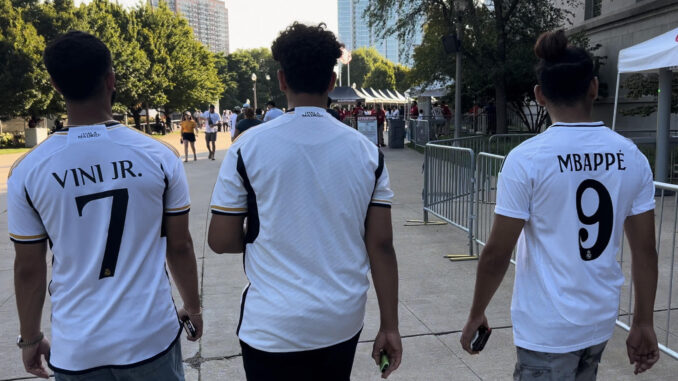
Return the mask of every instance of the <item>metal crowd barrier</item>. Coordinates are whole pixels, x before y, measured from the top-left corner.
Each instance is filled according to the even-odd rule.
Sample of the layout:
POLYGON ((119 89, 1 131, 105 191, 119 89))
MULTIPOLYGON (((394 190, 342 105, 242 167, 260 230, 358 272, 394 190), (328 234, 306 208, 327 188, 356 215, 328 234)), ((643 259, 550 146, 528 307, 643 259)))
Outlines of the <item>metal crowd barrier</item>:
POLYGON ((433 139, 431 137, 431 133, 430 124, 428 120, 414 120, 410 119, 410 128, 411 126, 413 137, 412 135, 411 141, 414 141, 415 145, 420 146, 424 146, 433 139))
POLYGON ((514 148, 524 141, 537 135, 536 134, 526 133, 524 134, 499 134, 490 136, 488 143, 488 152, 498 155, 506 155, 514 148))
POLYGON ((484 246, 487 241, 491 230, 496 202, 496 196, 498 177, 505 157, 503 156, 482 152, 477 156, 476 177, 475 214, 476 216, 475 221, 476 225, 474 231, 474 242, 476 245, 476 252, 480 253, 480 246, 484 246))
MULTIPOLYGON (((673 299, 674 276, 676 251, 676 236, 678 232, 678 186, 671 184, 655 182, 655 188, 659 194, 656 198, 655 217, 656 239, 656 248, 658 255, 658 262, 659 268, 657 290, 654 311, 655 330, 661 350, 673 358, 678 359, 676 348, 678 337, 678 329, 671 330, 671 320, 674 307, 678 301, 673 299)), ((616 324, 627 331, 630 330, 634 308, 633 285, 632 281, 631 260, 625 258, 625 251, 628 251, 628 242, 624 239, 618 258, 619 263, 625 276, 625 282, 622 289, 618 318, 616 324)))
POLYGON ((424 166, 424 188, 423 192, 424 206, 424 223, 428 223, 428 213, 432 214, 450 224, 468 232, 469 244, 472 257, 473 229, 474 181, 475 159, 472 149, 433 144, 428 143, 426 147, 426 152, 424 166))

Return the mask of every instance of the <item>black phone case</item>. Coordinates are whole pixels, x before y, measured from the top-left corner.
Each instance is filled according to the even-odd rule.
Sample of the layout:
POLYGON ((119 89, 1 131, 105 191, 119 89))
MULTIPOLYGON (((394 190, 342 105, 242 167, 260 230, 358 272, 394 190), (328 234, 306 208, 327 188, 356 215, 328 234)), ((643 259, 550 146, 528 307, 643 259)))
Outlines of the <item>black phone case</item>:
POLYGON ((483 350, 491 334, 491 330, 486 327, 480 326, 477 332, 477 336, 471 344, 471 349, 474 351, 479 352, 483 350))

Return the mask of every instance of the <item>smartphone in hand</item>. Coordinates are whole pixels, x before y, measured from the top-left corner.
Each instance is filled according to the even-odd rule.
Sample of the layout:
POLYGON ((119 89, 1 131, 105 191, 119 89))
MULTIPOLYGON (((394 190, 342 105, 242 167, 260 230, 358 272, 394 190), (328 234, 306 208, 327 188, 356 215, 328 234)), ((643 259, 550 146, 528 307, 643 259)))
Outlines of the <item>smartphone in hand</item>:
POLYGON ((196 336, 196 332, 195 328, 192 323, 188 317, 184 317, 182 320, 182 323, 185 330, 190 337, 194 337, 196 336))
POLYGON ((480 326, 476 332, 473 339, 471 343, 471 348, 474 352, 478 352, 482 351, 488 340, 491 334, 491 329, 484 326, 480 326))
POLYGON ((380 365, 379 365, 381 373, 384 373, 388 369, 390 365, 390 361, 388 356, 386 352, 382 351, 380 355, 380 365))

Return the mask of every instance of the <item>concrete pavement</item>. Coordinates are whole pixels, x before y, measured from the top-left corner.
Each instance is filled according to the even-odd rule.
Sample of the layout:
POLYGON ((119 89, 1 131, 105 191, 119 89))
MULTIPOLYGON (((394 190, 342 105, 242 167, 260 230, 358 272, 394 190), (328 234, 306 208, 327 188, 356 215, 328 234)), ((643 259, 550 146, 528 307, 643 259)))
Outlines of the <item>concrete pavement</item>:
MULTIPOLYGON (((509 310, 513 278, 512 268, 488 309, 488 318, 494 329, 488 345, 481 355, 471 356, 461 351, 458 340, 470 306, 477 262, 450 262, 442 256, 446 254, 467 252, 467 237, 457 229, 448 225, 404 226, 408 219, 421 219, 422 155, 410 149, 385 150, 386 162, 396 197, 392 211, 395 245, 399 260, 400 282, 400 329, 403 336, 404 354, 402 366, 390 379, 399 380, 510 380, 515 359, 509 310)), ((191 188, 192 207, 190 222, 200 274, 202 301, 204 309, 205 335, 198 343, 182 342, 187 380, 244 380, 240 350, 235 332, 239 314, 239 298, 246 281, 242 269, 242 255, 215 255, 205 244, 209 200, 219 167, 228 146, 221 133, 216 162, 206 160, 206 153, 201 153, 197 162, 187 162, 185 167, 191 188)), ((0 246, 0 380, 14 380, 30 378, 23 370, 18 350, 14 344, 18 329, 12 279, 13 248, 6 238, 0 246)), ((659 363, 650 371, 635 377, 625 355, 625 332, 618 328, 603 357, 598 380, 676 380, 678 362, 663 355, 659 363)), ((380 380, 378 371, 370 357, 372 342, 379 325, 378 305, 372 288, 369 294, 365 325, 356 356, 352 380, 380 380)), ((6 193, 0 193, 1 212, 6 216, 0 219, 0 233, 7 237, 6 193)), ((43 319, 43 330, 49 331, 49 306, 47 302, 43 319)), ((205 144, 198 138, 197 149, 205 144)), ((0 167, 6 166, 0 155, 0 167)))

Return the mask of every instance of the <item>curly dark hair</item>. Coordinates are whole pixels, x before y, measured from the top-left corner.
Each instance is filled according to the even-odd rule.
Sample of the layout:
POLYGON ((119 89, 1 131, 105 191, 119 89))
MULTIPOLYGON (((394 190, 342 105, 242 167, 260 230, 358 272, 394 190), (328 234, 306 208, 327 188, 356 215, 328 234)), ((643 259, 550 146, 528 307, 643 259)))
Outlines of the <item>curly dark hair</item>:
POLYGON ((342 45, 331 31, 327 31, 324 22, 314 27, 295 22, 284 30, 273 43, 271 48, 274 60, 279 62, 284 73, 288 85, 291 90, 297 93, 324 94, 327 90, 333 70, 341 53, 342 45))
POLYGON ((81 31, 70 31, 56 39, 47 46, 43 54, 43 59, 48 72, 66 100, 77 101, 82 101, 91 97, 103 88, 103 79, 112 66, 111 53, 105 44, 95 36, 81 31))

